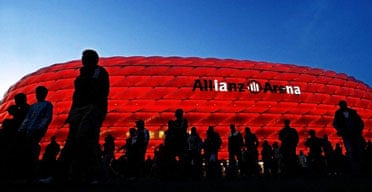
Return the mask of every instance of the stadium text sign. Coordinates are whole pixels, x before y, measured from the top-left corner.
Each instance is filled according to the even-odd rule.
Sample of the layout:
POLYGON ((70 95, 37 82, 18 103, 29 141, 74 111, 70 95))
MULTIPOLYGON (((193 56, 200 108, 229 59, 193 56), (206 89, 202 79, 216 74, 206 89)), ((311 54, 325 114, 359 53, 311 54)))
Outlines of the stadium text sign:
POLYGON ((259 82, 255 80, 251 80, 247 83, 229 82, 219 81, 215 79, 214 80, 206 79, 196 79, 195 81, 194 79, 193 91, 199 90, 201 91, 205 91, 228 92, 244 92, 248 91, 255 94, 261 92, 266 93, 268 92, 273 93, 297 95, 300 95, 301 93, 300 87, 295 85, 281 85, 273 84, 269 82, 265 82, 263 85, 259 82))

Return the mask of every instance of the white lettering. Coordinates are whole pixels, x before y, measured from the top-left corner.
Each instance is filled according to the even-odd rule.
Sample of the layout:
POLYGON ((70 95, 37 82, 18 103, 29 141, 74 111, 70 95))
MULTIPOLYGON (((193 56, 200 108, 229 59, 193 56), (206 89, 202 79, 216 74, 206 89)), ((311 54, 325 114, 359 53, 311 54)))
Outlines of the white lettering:
POLYGON ((298 86, 294 86, 294 88, 295 94, 299 94, 297 95, 301 94, 300 87, 298 86))
POLYGON ((264 87, 261 87, 261 85, 258 81, 254 80, 252 80, 248 83, 247 84, 243 83, 229 82, 219 82, 217 79, 213 80, 203 80, 204 84, 204 88, 201 82, 203 81, 198 79, 194 81, 193 89, 192 90, 194 91, 198 89, 200 89, 200 91, 216 91, 221 92, 236 91, 238 90, 237 86, 239 86, 239 92, 244 92, 245 88, 249 90, 250 93, 254 93, 255 94, 259 93, 263 90, 263 93, 269 92, 275 94, 275 93, 286 94, 291 94, 300 95, 301 91, 299 86, 285 85, 272 84, 268 81, 266 82, 264 87))
POLYGON ((284 88, 286 89, 286 93, 289 94, 294 94, 298 95, 301 94, 300 87, 298 86, 292 86, 288 85, 284 88))
POLYGON ((293 87, 288 85, 287 84, 286 89, 287 94, 293 94, 293 87))
POLYGON ((218 91, 219 87, 218 84, 218 80, 214 80, 214 85, 215 91, 218 91))
POLYGON ((221 82, 219 88, 220 91, 227 92, 228 91, 227 88, 227 83, 225 82, 221 82))

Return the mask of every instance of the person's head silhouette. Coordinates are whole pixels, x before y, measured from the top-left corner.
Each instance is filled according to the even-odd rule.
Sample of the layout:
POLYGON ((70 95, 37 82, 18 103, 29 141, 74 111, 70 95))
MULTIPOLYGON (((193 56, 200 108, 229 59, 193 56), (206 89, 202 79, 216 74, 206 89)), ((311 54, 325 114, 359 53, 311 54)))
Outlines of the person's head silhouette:
POLYGON ((315 130, 311 129, 309 130, 309 134, 311 137, 315 137, 315 130))
POLYGON ((51 136, 51 140, 52 142, 56 142, 56 135, 52 135, 54 136, 51 136))
POLYGON ((342 109, 346 109, 347 107, 347 102, 343 100, 339 101, 339 107, 342 109))
POLYGON ((136 122, 136 127, 139 129, 144 129, 145 124, 143 120, 139 120, 137 121, 136 122))
POLYGON ((285 127, 290 127, 290 120, 289 119, 285 119, 284 122, 285 127))
POLYGON ((99 58, 98 53, 94 50, 91 49, 87 49, 83 51, 82 56, 82 62, 83 66, 89 68, 93 68, 98 65, 99 58))
POLYGON ((184 113, 182 109, 178 109, 175 111, 175 115, 177 119, 182 119, 183 117, 183 113, 184 113))
POLYGON ((191 129, 191 133, 192 135, 196 135, 197 133, 196 127, 192 127, 191 129))
POLYGON ((251 131, 250 127, 245 127, 245 131, 248 135, 249 133, 250 135, 251 131))
POLYGON ((14 96, 15 104, 18 105, 22 105, 27 104, 27 98, 25 94, 23 93, 19 93, 14 96))
POLYGON ((48 93, 48 89, 44 86, 38 86, 36 89, 36 97, 38 101, 44 101, 48 93))
POLYGON ((209 126, 207 130, 207 133, 208 135, 214 132, 214 127, 213 126, 209 126))

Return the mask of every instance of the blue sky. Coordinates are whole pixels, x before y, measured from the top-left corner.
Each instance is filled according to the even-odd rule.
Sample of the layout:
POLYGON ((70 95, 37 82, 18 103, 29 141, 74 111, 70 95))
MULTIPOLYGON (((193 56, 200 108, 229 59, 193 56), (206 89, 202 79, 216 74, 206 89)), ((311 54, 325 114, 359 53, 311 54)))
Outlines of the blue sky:
POLYGON ((303 0, 299 1, 291 0, 278 1, 274 0, 87 0, 0 0, 0 64, 1 68, 0 83, 0 99, 8 88, 24 76, 41 68, 57 63, 62 63, 80 58, 81 51, 86 48, 95 48, 102 57, 121 56, 158 56, 207 57, 262 61, 291 64, 325 69, 347 74, 372 86, 371 64, 372 58, 372 0, 303 0))

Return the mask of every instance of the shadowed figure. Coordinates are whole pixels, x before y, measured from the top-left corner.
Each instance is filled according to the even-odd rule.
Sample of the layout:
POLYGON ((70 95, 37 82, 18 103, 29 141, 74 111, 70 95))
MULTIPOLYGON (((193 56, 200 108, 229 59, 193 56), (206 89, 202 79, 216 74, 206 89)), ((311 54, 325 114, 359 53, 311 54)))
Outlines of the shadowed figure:
POLYGON ((17 130, 22 123, 25 118, 30 107, 30 104, 27 103, 27 96, 23 93, 19 93, 14 96, 15 106, 16 108, 14 112, 14 118, 16 125, 15 125, 17 128, 17 130))
POLYGON ((23 121, 26 116, 30 106, 27 102, 27 96, 23 93, 19 93, 14 96, 14 100, 15 104, 8 107, 7 112, 13 118, 8 118, 3 120, 2 124, 2 128, 0 132, 0 151, 3 158, 0 159, 1 168, 0 175, 7 179, 15 179, 20 177, 24 169, 25 169, 23 161, 25 159, 24 154, 25 156, 24 149, 25 147, 23 134, 19 134, 18 130, 23 121))
POLYGON ((14 164, 14 161, 17 160, 16 156, 18 149, 18 147, 16 147, 17 141, 17 131, 18 127, 16 125, 16 121, 14 117, 15 112, 16 108, 16 105, 12 105, 8 107, 7 111, 11 118, 7 118, 3 120, 0 131, 0 154, 2 158, 0 158, 0 179, 5 179, 10 177, 12 178, 15 176, 12 174, 15 170, 13 169, 16 168, 17 164, 14 164))
POLYGON ((176 142, 173 143, 174 146, 172 147, 174 151, 172 153, 177 160, 178 158, 179 172, 179 176, 185 176, 186 170, 185 171, 186 162, 187 142, 187 138, 188 120, 184 117, 184 113, 183 109, 178 108, 175 112, 175 118, 172 123, 173 129, 172 133, 176 142))
POLYGON ((324 169, 324 166, 322 152, 323 152, 322 149, 323 140, 317 136, 316 137, 316 133, 314 129, 310 129, 312 130, 309 130, 309 136, 306 140, 305 142, 305 146, 309 148, 308 161, 309 170, 311 174, 319 175, 323 173, 324 169))
POLYGON ((342 100, 339 103, 339 108, 334 115, 333 126, 337 131, 338 136, 342 137, 343 141, 346 151, 347 156, 350 162, 353 174, 359 175, 361 172, 361 165, 362 157, 364 149, 366 142, 363 136, 364 123, 359 115, 356 110, 349 108, 346 101, 342 100))
POLYGON ((280 151, 280 152, 282 156, 282 174, 283 174, 287 176, 293 176, 298 171, 298 167, 296 149, 299 142, 299 138, 298 133, 296 129, 290 126, 290 121, 291 120, 288 119, 284 120, 284 127, 280 130, 279 134, 279 138, 281 142, 280 151))
POLYGON ((273 156, 274 154, 272 146, 269 143, 266 139, 264 139, 262 144, 261 155, 264 167, 263 173, 265 177, 273 176, 273 156))
POLYGON ((39 176, 43 179, 47 179, 56 175, 57 173, 57 157, 61 149, 61 148, 60 144, 56 141, 56 136, 54 135, 50 138, 50 142, 46 147, 40 163, 39 176))
POLYGON ((74 88, 72 104, 67 118, 65 123, 69 123, 69 132, 63 150, 62 148, 61 159, 65 166, 64 170, 67 170, 67 179, 77 183, 96 182, 99 180, 102 175, 102 168, 100 154, 101 151, 99 142, 100 130, 102 124, 107 114, 109 87, 109 75, 105 68, 98 65, 99 57, 95 50, 88 49, 83 51, 82 56, 82 65, 79 76, 74 80, 74 88))
POLYGON ((202 158, 201 153, 202 145, 202 141, 201 137, 200 137, 196 127, 191 127, 191 132, 188 137, 187 142, 188 140, 187 155, 187 163, 188 171, 191 177, 197 179, 201 178, 202 174, 202 158))
POLYGON ((150 138, 149 130, 145 127, 145 123, 144 120, 141 119, 136 121, 137 134, 137 138, 136 143, 138 152, 137 163, 137 168, 138 176, 144 176, 145 170, 145 157, 146 153, 150 138))
POLYGON ((324 158, 325 172, 330 175, 334 175, 335 174, 334 159, 334 153, 332 143, 329 141, 328 136, 327 134, 324 134, 322 139, 322 150, 324 154, 324 158))
POLYGON ((244 144, 243 137, 241 133, 237 130, 234 124, 230 124, 230 132, 228 136, 228 147, 229 159, 228 176, 232 176, 233 177, 237 176, 238 172, 238 169, 240 169, 240 167, 242 160, 242 151, 241 151, 244 144))
POLYGON ((129 136, 125 139, 125 144, 118 148, 116 152, 124 151, 124 153, 119 159, 114 161, 115 162, 112 166, 118 176, 127 178, 136 176, 136 165, 138 161, 138 156, 139 156, 136 143, 137 139, 137 129, 133 127, 129 128, 129 136))
POLYGON ((203 142, 204 156, 206 163, 206 177, 209 179, 215 179, 221 176, 218 153, 222 144, 222 140, 219 134, 215 131, 213 126, 209 126, 207 132, 207 136, 203 142))
POLYGON ((259 153, 258 151, 259 141, 256 134, 255 134, 251 131, 250 127, 245 127, 244 142, 244 144, 246 148, 245 154, 244 169, 242 168, 241 172, 247 176, 258 176, 259 174, 259 167, 258 163, 259 153))
POLYGON ((36 174, 38 167, 39 158, 40 152, 41 147, 39 143, 46 133, 53 116, 53 104, 49 101, 45 100, 48 94, 48 89, 44 86, 39 86, 35 88, 36 97, 37 101, 31 105, 26 115, 24 120, 18 130, 18 131, 22 137, 24 143, 23 147, 24 157, 26 169, 24 172, 25 173, 25 177, 31 180, 36 179, 36 174))
POLYGON ((114 175, 112 175, 113 173, 111 168, 111 164, 115 156, 114 157, 115 147, 115 138, 112 134, 108 134, 105 138, 104 143, 102 146, 102 160, 104 172, 104 181, 106 182, 114 175))

